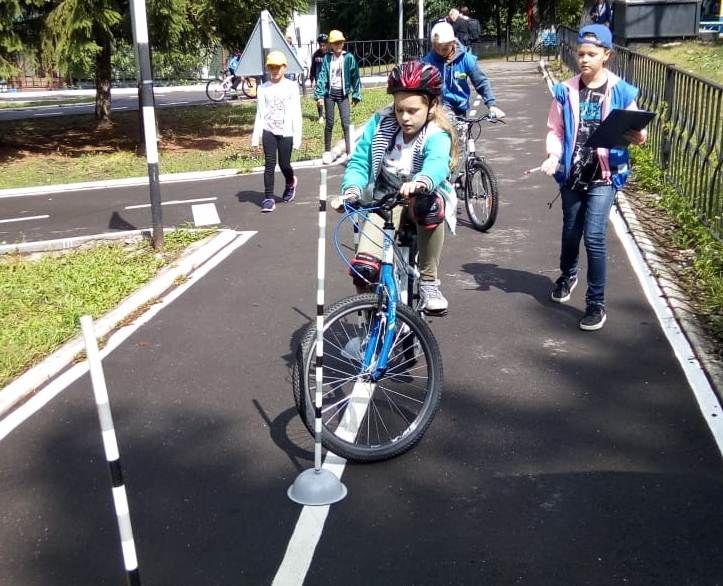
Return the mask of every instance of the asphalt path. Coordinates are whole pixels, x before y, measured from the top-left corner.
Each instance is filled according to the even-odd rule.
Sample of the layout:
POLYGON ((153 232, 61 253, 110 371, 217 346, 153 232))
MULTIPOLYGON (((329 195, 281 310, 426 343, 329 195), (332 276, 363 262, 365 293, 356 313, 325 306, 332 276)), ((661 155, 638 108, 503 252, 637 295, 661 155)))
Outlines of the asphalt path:
MULTIPOLYGON (((522 181, 522 172, 540 164, 548 99, 546 87, 531 65, 511 64, 492 71, 499 103, 510 117, 509 125, 489 128, 483 146, 500 181, 503 204, 492 232, 482 235, 463 225, 446 240, 440 276, 451 307, 448 317, 431 321, 444 358, 445 384, 442 407, 422 442, 406 455, 375 465, 348 465, 343 477, 350 495, 331 508, 305 584, 720 584, 723 567, 723 469, 717 447, 620 243, 611 230, 609 257, 609 319, 603 331, 589 333, 576 328, 584 307, 584 286, 576 290, 569 305, 551 304, 547 295, 557 272, 561 211, 545 204, 557 193, 549 179, 535 175, 522 181)), ((295 345, 315 311, 315 266, 318 169, 300 170, 299 198, 269 214, 259 214, 263 178, 259 175, 164 187, 164 200, 214 196, 223 225, 259 233, 138 331, 103 361, 122 454, 143 582, 150 584, 270 584, 284 556, 301 508, 285 496, 296 475, 313 464, 312 442, 292 407, 290 372, 295 345)), ((80 379, 4 439, 0 447, 0 585, 121 584, 124 578, 111 497, 88 376, 80 379)), ((147 198, 147 187, 47 196, 48 224, 24 226, 27 239, 107 231, 115 218, 135 227, 148 226, 149 211, 124 209, 147 198)), ((329 253, 327 300, 352 293, 343 266, 329 253)), ((191 218, 190 204, 164 207, 167 225, 191 218)), ((37 198, 0 199, 3 212, 15 205, 35 214, 37 198)), ((331 167, 330 191, 335 191, 342 168, 331 167)))
MULTIPOLYGON (((62 101, 70 96, 56 98, 43 96, 36 98, 31 97, 13 98, 3 98, 3 102, 14 101, 47 101, 47 104, 24 107, 0 109, 0 122, 14 120, 72 115, 94 114, 95 100, 94 96, 88 95, 86 101, 73 104, 60 105, 53 102, 62 101)), ((154 88, 155 104, 158 108, 200 104, 209 102, 204 89, 194 89, 154 88)), ((129 94, 125 91, 122 93, 112 92, 112 111, 138 110, 138 94, 129 94)))

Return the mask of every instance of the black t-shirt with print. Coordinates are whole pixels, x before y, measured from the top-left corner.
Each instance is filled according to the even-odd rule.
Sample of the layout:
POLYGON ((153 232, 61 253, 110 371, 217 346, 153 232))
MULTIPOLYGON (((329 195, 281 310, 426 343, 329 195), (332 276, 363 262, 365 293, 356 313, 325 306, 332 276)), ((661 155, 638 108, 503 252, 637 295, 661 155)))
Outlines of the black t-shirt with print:
POLYGON ((595 149, 583 146, 594 131, 600 125, 602 118, 602 107, 607 85, 606 81, 602 86, 593 89, 588 87, 580 80, 579 124, 573 156, 570 177, 570 184, 588 184, 601 179, 601 171, 598 158, 595 149))

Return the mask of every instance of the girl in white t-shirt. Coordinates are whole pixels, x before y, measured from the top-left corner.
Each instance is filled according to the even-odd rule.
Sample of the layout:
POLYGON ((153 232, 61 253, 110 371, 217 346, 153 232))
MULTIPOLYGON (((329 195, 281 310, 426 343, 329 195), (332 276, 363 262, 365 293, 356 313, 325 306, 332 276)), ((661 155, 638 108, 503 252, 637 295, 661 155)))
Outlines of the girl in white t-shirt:
POLYGON ((275 210, 274 177, 278 153, 278 162, 286 181, 286 187, 281 198, 286 204, 295 198, 298 180, 294 175, 291 165, 291 149, 300 147, 302 132, 302 117, 300 97, 298 84, 284 77, 287 67, 286 56, 280 51, 271 51, 267 57, 266 64, 269 80, 258 87, 256 117, 251 141, 251 145, 255 147, 262 143, 265 161, 264 182, 264 199, 261 205, 261 212, 271 212, 275 210))

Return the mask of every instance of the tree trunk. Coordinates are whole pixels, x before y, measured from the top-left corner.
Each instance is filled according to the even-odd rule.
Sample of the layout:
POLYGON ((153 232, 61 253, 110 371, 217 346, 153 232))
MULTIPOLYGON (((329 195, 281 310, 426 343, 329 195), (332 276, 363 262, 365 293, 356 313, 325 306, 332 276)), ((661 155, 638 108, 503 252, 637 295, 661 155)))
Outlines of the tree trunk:
POLYGON ((506 25, 506 30, 511 32, 513 18, 516 8, 515 4, 515 0, 508 0, 507 4, 506 25))
POLYGON ((110 122, 112 102, 111 95, 111 80, 112 76, 111 57, 111 39, 104 35, 101 40, 97 40, 102 49, 96 54, 96 69, 95 73, 96 89, 95 118, 100 122, 106 123, 110 122))
POLYGON ((494 7, 494 13, 496 29, 496 35, 497 45, 499 48, 502 44, 503 35, 501 19, 501 6, 502 0, 496 0, 494 7))

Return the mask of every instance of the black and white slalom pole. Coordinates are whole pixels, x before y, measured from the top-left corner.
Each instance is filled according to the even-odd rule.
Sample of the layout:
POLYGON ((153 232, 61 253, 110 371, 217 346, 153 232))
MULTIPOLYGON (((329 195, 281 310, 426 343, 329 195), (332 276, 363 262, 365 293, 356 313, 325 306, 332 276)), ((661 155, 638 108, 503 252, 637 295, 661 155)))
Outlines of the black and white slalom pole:
POLYGON ((322 449, 321 438, 322 434, 323 360, 324 301, 326 227, 327 187, 327 169, 321 169, 320 174, 319 209, 319 228, 317 258, 317 304, 316 327, 317 334, 316 347, 315 380, 316 387, 314 407, 315 417, 315 431, 314 468, 303 471, 288 490, 289 499, 304 505, 328 505, 342 500, 347 494, 346 486, 330 471, 323 469, 321 459, 322 449))
POLYGON ((86 350, 93 390, 97 408, 105 454, 110 471, 113 499, 119 530, 123 557, 128 584, 132 586, 140 586, 141 583, 126 491, 124 485, 119 452, 106 385, 92 320, 91 316, 86 315, 79 318, 85 341, 86 350))
POLYGON ((151 62, 145 0, 131 0, 130 4, 133 35, 135 44, 138 78, 140 86, 140 105, 142 112, 145 146, 148 169, 151 210, 152 234, 153 245, 157 250, 163 246, 164 237, 162 224, 161 197, 159 174, 159 164, 154 103, 153 80, 151 62))

